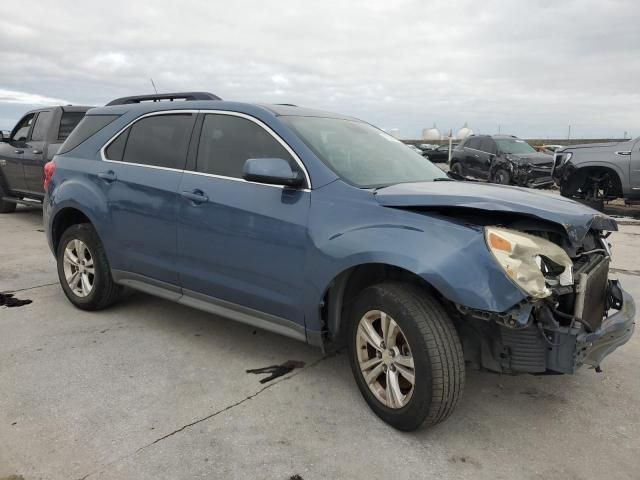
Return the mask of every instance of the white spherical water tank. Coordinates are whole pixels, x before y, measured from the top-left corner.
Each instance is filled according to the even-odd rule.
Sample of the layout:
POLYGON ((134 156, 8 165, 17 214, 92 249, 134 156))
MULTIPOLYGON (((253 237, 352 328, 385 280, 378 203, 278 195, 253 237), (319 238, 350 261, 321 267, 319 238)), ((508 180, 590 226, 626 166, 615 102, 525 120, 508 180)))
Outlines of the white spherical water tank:
POLYGON ((467 123, 465 122, 464 126, 457 132, 456 137, 457 140, 462 140, 469 136, 474 134, 474 131, 470 128, 469 128, 467 123))
POLYGON ((422 139, 428 141, 440 140, 442 139, 442 135, 438 128, 437 128, 435 123, 434 123, 432 128, 428 129, 423 129, 422 134, 422 139))

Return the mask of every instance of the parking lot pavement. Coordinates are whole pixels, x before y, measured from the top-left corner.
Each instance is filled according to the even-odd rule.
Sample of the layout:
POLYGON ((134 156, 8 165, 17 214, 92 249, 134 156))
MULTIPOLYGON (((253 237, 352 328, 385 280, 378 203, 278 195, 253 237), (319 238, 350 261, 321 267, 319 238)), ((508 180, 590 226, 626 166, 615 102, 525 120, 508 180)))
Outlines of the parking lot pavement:
MULTIPOLYGON (((390 429, 369 410, 356 388, 344 354, 323 358, 320 352, 304 344, 148 296, 134 293, 106 312, 88 313, 73 309, 57 284, 55 266, 46 244, 38 212, 20 209, 14 214, 0 216, 0 291, 16 290, 16 297, 34 302, 17 308, 0 307, 0 478, 20 474, 26 479, 156 479, 160 478, 289 479, 296 474, 305 479, 439 478, 500 479, 637 479, 640 454, 640 340, 638 335, 604 362, 602 374, 584 368, 574 376, 503 376, 468 370, 465 396, 450 419, 435 428, 408 434, 390 429), (265 385, 244 370, 282 363, 287 360, 304 361, 306 366, 265 385)), ((625 225, 613 236, 615 272, 635 298, 640 300, 640 260, 636 244, 640 226, 625 225)))

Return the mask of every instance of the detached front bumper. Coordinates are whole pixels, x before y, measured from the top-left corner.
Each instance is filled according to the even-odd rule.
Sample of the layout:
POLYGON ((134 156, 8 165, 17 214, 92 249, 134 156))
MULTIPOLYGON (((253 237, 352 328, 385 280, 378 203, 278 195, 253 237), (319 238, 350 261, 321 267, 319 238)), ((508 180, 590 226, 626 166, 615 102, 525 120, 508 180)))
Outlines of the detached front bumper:
POLYGON ((633 334, 635 326, 635 303, 632 297, 628 293, 622 290, 623 304, 621 310, 605 319, 600 327, 594 333, 584 333, 577 336, 577 362, 580 364, 585 364, 598 367, 604 358, 620 346, 628 342, 633 334))

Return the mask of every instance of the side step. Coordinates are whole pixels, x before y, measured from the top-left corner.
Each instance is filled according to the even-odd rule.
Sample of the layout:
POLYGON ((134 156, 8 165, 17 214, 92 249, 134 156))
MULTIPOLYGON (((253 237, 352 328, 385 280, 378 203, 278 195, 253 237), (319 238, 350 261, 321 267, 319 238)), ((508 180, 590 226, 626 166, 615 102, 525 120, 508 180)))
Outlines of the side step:
POLYGON ((4 196, 6 197, 2 197, 2 200, 5 201, 18 204, 30 206, 42 207, 42 201, 37 200, 25 198, 26 199, 15 198, 17 197, 4 196))

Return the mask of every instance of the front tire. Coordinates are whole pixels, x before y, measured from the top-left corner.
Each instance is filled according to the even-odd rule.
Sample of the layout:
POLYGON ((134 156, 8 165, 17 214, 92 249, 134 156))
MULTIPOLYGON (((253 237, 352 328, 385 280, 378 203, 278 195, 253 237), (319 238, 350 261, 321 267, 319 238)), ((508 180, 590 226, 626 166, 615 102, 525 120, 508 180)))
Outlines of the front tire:
POLYGON ((493 175, 492 182, 496 184, 509 185, 511 184, 511 177, 509 171, 508 171, 504 169, 499 169, 495 171, 493 175))
POLYGON ((82 310, 98 310, 108 307, 117 300, 121 292, 122 288, 113 281, 110 268, 104 248, 92 224, 85 223, 71 226, 63 234, 59 243, 57 253, 57 266, 60 283, 69 301, 82 310))
POLYGON ((370 407, 382 420, 400 430, 411 431, 423 425, 432 426, 446 419, 454 409, 462 394, 465 378, 465 367, 461 344, 453 323, 443 308, 430 293, 411 284, 389 282, 375 285, 364 290, 359 294, 351 311, 348 344, 351 367, 358 387, 370 407))

